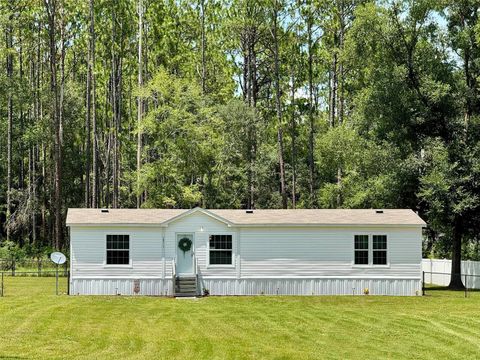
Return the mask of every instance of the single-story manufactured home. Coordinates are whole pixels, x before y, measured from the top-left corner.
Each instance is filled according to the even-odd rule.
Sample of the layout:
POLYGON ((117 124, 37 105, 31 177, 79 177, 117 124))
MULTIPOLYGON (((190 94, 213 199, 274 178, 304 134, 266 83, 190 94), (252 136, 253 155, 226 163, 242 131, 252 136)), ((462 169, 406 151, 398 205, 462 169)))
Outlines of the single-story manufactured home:
POLYGON ((69 209, 67 219, 70 235, 70 295, 156 295, 171 296, 208 294, 213 295, 357 295, 368 293, 374 295, 419 295, 421 291, 422 229, 427 224, 411 209, 337 209, 239 210, 194 208, 190 209, 69 209))

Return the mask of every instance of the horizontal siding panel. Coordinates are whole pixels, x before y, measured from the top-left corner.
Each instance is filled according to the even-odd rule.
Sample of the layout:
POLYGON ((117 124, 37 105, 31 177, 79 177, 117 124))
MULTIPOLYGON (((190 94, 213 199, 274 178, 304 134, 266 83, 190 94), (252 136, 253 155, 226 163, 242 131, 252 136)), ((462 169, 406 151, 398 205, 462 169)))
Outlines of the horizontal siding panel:
POLYGON ((260 276, 339 276, 384 275, 390 277, 414 277, 421 279, 421 229, 398 229, 393 228, 375 229, 333 229, 301 228, 263 229, 252 228, 241 230, 241 277, 260 276), (354 253, 354 234, 386 234, 388 238, 388 267, 360 267, 352 266, 354 253))
POLYGON ((366 275, 411 276, 420 279, 421 273, 421 268, 420 263, 414 265, 410 264, 393 264, 388 267, 352 267, 351 263, 343 263, 331 261, 303 261, 287 259, 273 259, 268 261, 242 261, 242 276, 320 276, 341 276, 366 275))

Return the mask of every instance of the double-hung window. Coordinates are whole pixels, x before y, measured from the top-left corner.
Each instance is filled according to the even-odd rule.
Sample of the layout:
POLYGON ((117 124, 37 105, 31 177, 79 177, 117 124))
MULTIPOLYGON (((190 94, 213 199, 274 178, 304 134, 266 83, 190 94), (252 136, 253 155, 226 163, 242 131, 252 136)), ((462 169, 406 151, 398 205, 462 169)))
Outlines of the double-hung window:
POLYGON ((232 235, 210 235, 209 240, 209 265, 233 265, 233 252, 232 235))
POLYGON ((355 249, 355 264, 358 265, 368 265, 369 261, 369 240, 368 235, 355 235, 354 243, 355 249))
POLYGON ((129 252, 130 248, 129 235, 106 235, 106 265, 127 265, 130 263, 130 259, 129 252))
POLYGON ((373 265, 386 265, 387 263, 387 236, 385 235, 373 235, 373 245, 372 249, 373 253, 373 265))
POLYGON ((354 235, 354 265, 387 265, 387 235, 354 235))

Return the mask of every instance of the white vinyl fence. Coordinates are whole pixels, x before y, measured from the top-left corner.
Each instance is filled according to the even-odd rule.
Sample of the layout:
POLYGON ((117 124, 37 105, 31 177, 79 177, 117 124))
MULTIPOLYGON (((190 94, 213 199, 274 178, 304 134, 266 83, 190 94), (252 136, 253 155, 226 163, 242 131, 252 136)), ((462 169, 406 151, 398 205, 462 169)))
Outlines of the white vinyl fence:
MULTIPOLYGON (((422 259, 422 269, 425 273, 425 283, 446 286, 450 283, 451 264, 451 260, 443 259, 422 259), (436 273, 444 273, 442 274, 434 274, 436 273)), ((480 261, 462 261, 461 271, 462 275, 462 280, 465 285, 465 276, 466 274, 466 286, 471 289, 480 289, 480 261), (477 275, 475 276, 467 276, 469 275, 477 275)))

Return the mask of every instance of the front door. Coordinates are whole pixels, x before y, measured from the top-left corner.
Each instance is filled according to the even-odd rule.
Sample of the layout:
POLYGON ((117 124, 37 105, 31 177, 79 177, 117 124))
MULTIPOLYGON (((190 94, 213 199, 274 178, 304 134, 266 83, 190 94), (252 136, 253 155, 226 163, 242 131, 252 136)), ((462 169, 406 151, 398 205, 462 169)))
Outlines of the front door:
POLYGON ((192 233, 183 233, 181 234, 177 234, 176 249, 177 247, 177 267, 176 271, 178 275, 194 275, 194 264, 193 266, 194 258, 194 238, 192 233))

